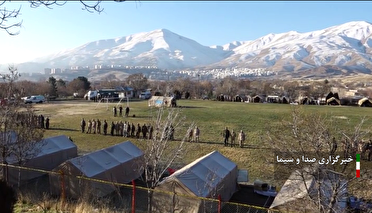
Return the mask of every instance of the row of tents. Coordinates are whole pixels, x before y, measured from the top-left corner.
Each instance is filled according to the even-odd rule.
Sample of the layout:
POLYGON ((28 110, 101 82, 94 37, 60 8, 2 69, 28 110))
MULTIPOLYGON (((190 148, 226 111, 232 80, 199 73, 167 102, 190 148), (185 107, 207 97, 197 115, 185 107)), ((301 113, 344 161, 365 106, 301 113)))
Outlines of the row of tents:
MULTIPOLYGON (((145 162, 144 161, 144 152, 129 141, 123 142, 116 145, 80 156, 78 156, 77 147, 68 137, 63 135, 47 138, 42 141, 42 146, 37 148, 38 154, 29 160, 22 166, 41 170, 54 171, 49 176, 50 192, 55 195, 61 195, 62 191, 70 198, 78 198, 88 193, 97 197, 104 197, 118 188, 113 185, 95 181, 85 181, 80 178, 75 178, 78 176, 112 182, 119 183, 129 183, 133 180, 140 178, 143 174, 145 162), (61 183, 63 174, 64 190, 61 183)), ((168 212, 170 207, 179 209, 183 212, 204 212, 205 205, 201 199, 197 199, 197 197, 217 198, 219 194, 222 201, 228 201, 238 189, 238 166, 216 150, 198 159, 175 172, 163 180, 155 189, 152 200, 154 212, 168 212), (167 193, 158 192, 158 190, 172 192, 187 195, 183 197, 179 197, 177 203, 172 205, 167 193)), ((8 182, 15 185, 19 180, 24 183, 45 175, 45 173, 41 172, 8 167, 8 182)), ((11 156, 7 158, 8 165, 17 165, 17 161, 11 156)))
POLYGON ((216 97, 217 101, 231 101, 235 102, 256 103, 277 103, 288 104, 292 102, 295 102, 299 104, 306 105, 340 105, 355 106, 368 107, 372 107, 372 101, 367 97, 360 96, 339 98, 338 93, 334 93, 330 92, 326 97, 316 99, 316 98, 304 96, 305 97, 299 97, 298 100, 293 100, 291 101, 288 97, 284 96, 268 95, 270 96, 262 95, 257 95, 253 96, 245 95, 237 95, 232 97, 227 95, 222 94, 216 97))

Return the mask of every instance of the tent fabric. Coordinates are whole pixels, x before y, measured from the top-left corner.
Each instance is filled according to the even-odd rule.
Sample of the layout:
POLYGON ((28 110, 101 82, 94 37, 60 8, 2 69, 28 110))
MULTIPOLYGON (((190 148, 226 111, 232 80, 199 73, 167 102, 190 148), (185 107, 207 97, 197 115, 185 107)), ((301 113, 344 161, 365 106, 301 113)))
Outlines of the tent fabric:
MULTIPOLYGON (((273 202, 270 207, 270 209, 288 210, 297 211, 295 208, 297 205, 293 202, 303 202, 309 192, 311 197, 316 193, 316 181, 314 176, 309 174, 309 168, 305 168, 305 172, 301 173, 297 170, 292 173, 279 192, 276 196, 273 202)), ((326 203, 330 201, 326 200, 331 197, 332 189, 332 178, 341 182, 339 190, 338 198, 341 198, 347 191, 347 185, 345 180, 343 180, 342 174, 329 170, 325 170, 325 173, 322 178, 322 193, 323 201, 326 203)), ((311 209, 315 207, 309 205, 307 208, 311 209)), ((336 205, 335 208, 341 208, 340 206, 336 205)))
POLYGON ((359 106, 363 106, 364 103, 364 106, 371 106, 371 102, 372 103, 368 98, 363 98, 359 100, 358 103, 359 106))
POLYGON ((327 102, 326 100, 327 104, 330 104, 332 102, 337 102, 338 105, 342 105, 341 104, 340 100, 335 98, 336 97, 332 97, 328 99, 327 98, 327 102))
MULTIPOLYGON (((27 162, 22 166, 26 167, 44 170, 50 171, 65 161, 69 159, 73 158, 77 156, 77 147, 68 137, 64 135, 47 138, 37 143, 33 150, 30 150, 30 153, 37 152, 36 154, 30 155, 32 158, 26 160, 27 162)), ((14 168, 8 168, 8 175, 9 181, 12 185, 18 183, 19 175, 19 171, 21 171, 21 183, 41 176, 45 175, 45 173, 38 172, 25 170, 21 170, 14 168)), ((16 159, 13 155, 7 158, 8 164, 12 165, 16 165, 18 164, 16 159)))
POLYGON ((183 196, 177 196, 177 201, 172 206, 172 199, 169 194, 154 191, 153 200, 154 212, 169 212, 171 207, 180 210, 177 212, 191 212, 210 211, 216 207, 215 205, 217 202, 210 201, 207 208, 204 201, 196 197, 215 198, 220 195, 222 201, 229 201, 231 197, 237 190, 237 180, 238 172, 237 165, 221 154, 217 151, 214 151, 198 159, 175 172, 160 183, 155 189, 156 190, 172 192, 188 195, 187 197, 183 196))
MULTIPOLYGON (((75 178, 76 176, 80 176, 107 181, 119 183, 128 183, 135 179, 139 178, 143 174, 144 153, 139 148, 129 141, 126 141, 113 146, 71 159, 63 163, 53 170, 56 171, 62 171, 66 176, 65 180, 66 190, 66 195, 73 198, 77 198, 79 197, 88 190, 91 190, 90 194, 93 194, 98 197, 104 196, 112 192, 116 189, 113 185, 91 181, 88 181, 75 178)), ((51 175, 49 180, 50 182, 52 194, 61 194, 61 189, 60 176, 51 175)))

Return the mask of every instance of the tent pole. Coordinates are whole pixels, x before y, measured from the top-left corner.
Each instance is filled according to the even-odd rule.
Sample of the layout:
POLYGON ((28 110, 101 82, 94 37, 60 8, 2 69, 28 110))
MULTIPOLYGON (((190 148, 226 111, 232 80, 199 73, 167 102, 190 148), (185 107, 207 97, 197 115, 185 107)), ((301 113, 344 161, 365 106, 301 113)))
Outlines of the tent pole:
POLYGON ((135 199, 136 195, 135 187, 136 189, 135 182, 136 181, 132 180, 132 211, 130 212, 135 213, 135 200, 136 198, 135 199))

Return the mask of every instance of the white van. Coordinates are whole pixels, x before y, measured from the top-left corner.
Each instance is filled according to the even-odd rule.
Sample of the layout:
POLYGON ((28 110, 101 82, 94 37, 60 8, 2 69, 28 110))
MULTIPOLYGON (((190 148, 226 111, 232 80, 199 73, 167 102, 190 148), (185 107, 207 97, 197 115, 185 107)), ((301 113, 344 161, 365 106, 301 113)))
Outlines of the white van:
POLYGON ((37 95, 35 96, 26 97, 28 98, 24 99, 24 103, 26 104, 31 103, 41 103, 45 102, 45 97, 41 95, 37 95))
POLYGON ((88 91, 88 93, 87 93, 85 98, 87 99, 85 100, 93 100, 96 96, 97 98, 98 92, 96 91, 88 91))
POLYGON ((142 92, 139 97, 142 99, 150 99, 152 97, 151 92, 152 91, 144 91, 146 92, 142 92))

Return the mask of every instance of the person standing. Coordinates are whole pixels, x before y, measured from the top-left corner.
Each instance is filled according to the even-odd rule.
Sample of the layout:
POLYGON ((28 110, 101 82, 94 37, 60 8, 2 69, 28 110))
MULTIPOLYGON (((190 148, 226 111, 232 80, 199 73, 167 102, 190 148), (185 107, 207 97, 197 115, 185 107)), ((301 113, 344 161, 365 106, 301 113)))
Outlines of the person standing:
POLYGON ((92 127, 92 123, 91 120, 88 120, 88 125, 87 134, 91 134, 92 127))
POLYGON ((199 142, 200 131, 198 127, 196 125, 196 128, 194 130, 195 142, 199 143, 197 142, 199 142))
POLYGON ((245 140, 245 132, 244 134, 243 130, 241 130, 238 136, 239 141, 239 145, 241 149, 242 148, 245 140))
POLYGON ((235 146, 236 133, 233 129, 231 132, 231 142, 230 146, 232 147, 235 146))
POLYGON ((130 110, 128 105, 125 110, 125 116, 128 117, 129 116, 129 112, 130 110))
POLYGON ((92 124, 93 134, 96 134, 96 122, 94 118, 92 121, 92 124))
POLYGON ((134 123, 132 123, 131 130, 131 137, 135 137, 135 127, 134 123))
POLYGON ((144 124, 143 123, 142 130, 142 134, 144 139, 147 139, 147 132, 148 130, 146 125, 144 124))
POLYGON ((49 129, 49 117, 47 117, 46 120, 45 125, 46 129, 49 129))
POLYGON ((131 125, 128 120, 127 125, 127 137, 130 137, 131 135, 131 125))
POLYGON ((124 121, 123 126, 123 137, 127 137, 127 121, 124 121))
POLYGON ((45 128, 44 117, 43 115, 40 115, 41 121, 41 128, 44 129, 45 128))
POLYGON ((84 133, 85 131, 86 123, 84 119, 85 118, 82 118, 81 123, 80 127, 81 125, 81 132, 84 133))
POLYGON ((119 109, 119 116, 122 117, 122 114, 123 108, 120 104, 119 109))
POLYGON ((141 126, 138 122, 137 127, 136 137, 139 138, 140 138, 141 130, 141 126))
POLYGON ((108 124, 106 120, 104 120, 103 129, 104 135, 107 135, 108 124))
POLYGON ((98 118, 96 124, 97 122, 97 134, 101 134, 101 122, 98 118))
POLYGON ((114 105, 113 110, 113 116, 116 117, 117 115, 117 109, 114 105))
POLYGON ((225 127, 225 130, 223 132, 224 142, 224 146, 228 146, 228 142, 230 135, 230 130, 229 132, 228 127, 225 127))
POLYGON ((115 125, 114 121, 112 121, 111 126, 111 133, 110 131, 112 137, 113 136, 114 136, 115 125))

